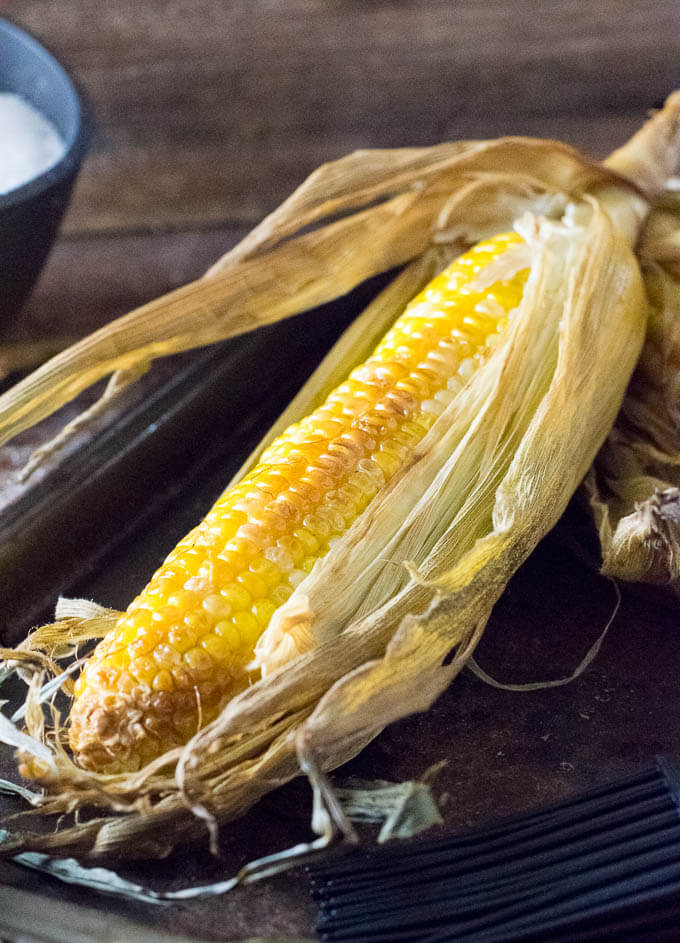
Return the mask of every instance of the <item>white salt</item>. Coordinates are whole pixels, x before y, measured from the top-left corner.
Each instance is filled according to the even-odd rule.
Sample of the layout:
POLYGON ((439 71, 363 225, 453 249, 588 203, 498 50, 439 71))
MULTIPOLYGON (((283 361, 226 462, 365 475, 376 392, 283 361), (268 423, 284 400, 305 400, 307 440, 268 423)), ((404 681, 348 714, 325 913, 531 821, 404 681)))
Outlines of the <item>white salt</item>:
POLYGON ((60 160, 66 149, 65 143, 54 125, 27 101, 17 94, 5 92, 0 94, 0 194, 8 193, 46 171, 60 160))

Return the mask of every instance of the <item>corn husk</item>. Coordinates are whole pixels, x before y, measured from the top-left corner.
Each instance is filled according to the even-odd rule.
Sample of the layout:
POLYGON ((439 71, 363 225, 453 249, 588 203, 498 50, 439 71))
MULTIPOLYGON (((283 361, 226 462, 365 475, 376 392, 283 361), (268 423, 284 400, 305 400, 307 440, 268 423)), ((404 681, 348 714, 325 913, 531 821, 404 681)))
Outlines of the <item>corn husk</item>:
POLYGON ((664 195, 650 215, 639 249, 650 308, 649 325, 645 345, 620 414, 586 482, 601 541, 604 573, 620 579, 667 586, 676 592, 680 592, 680 194, 672 189, 664 195))
POLYGON ((7 824, 5 854, 31 851, 91 859, 159 856, 245 812, 261 795, 304 771, 323 802, 314 809, 320 848, 331 821, 350 834, 323 773, 347 761, 394 719, 428 708, 468 660, 508 580, 561 514, 611 428, 643 343, 648 308, 633 247, 652 198, 675 167, 680 149, 680 98, 673 96, 663 111, 604 168, 560 143, 518 138, 356 154, 318 170, 289 200, 201 280, 144 307, 66 351, 0 399, 0 434, 6 438, 36 421, 91 382, 112 371, 137 369, 151 358, 256 327, 337 296, 371 275, 401 264, 406 268, 334 349, 285 414, 285 422, 302 416, 358 361, 436 268, 472 242, 516 226, 527 241, 523 256, 505 260, 508 274, 518 266, 531 269, 524 296, 501 345, 430 430, 407 469, 396 477, 300 586, 257 650, 264 677, 226 705, 222 714, 187 743, 134 774, 102 775, 78 769, 63 746, 62 717, 70 696, 68 664, 84 641, 102 636, 117 614, 81 602, 61 604, 57 623, 38 630, 6 660, 29 684, 19 723, 25 725, 24 756, 33 754, 46 791, 38 805, 7 824), (63 669, 58 697, 47 679, 63 669), (641 176, 644 192, 637 188, 631 174, 641 176), (86 809, 87 818, 67 818, 86 809))

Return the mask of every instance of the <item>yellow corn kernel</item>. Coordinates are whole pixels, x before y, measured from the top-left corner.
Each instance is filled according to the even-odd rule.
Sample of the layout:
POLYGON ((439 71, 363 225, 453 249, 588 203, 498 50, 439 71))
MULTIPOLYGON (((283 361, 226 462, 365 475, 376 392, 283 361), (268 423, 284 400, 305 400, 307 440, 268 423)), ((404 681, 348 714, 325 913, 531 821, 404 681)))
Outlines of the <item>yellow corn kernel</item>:
POLYGON ((270 561, 263 557, 252 561, 249 568, 255 575, 260 577, 269 589, 275 586, 281 581, 281 574, 279 569, 270 561))
POLYGON ((231 583, 219 589, 220 594, 224 600, 230 607, 232 612, 240 611, 250 605, 252 600, 250 595, 245 587, 237 583, 231 583))
POLYGON ((254 599, 265 596, 267 591, 267 585, 264 579, 250 570, 240 573, 236 581, 243 586, 245 590, 249 593, 250 597, 254 599))
POLYGON ((234 622, 230 620, 222 620, 215 627, 214 632, 219 638, 223 639, 231 651, 235 651, 242 645, 242 636, 234 622))
POLYGON ((292 426, 264 451, 259 463, 239 484, 225 492, 199 525, 181 541, 93 655, 78 680, 70 730, 71 748, 85 767, 101 770, 131 769, 191 736, 200 724, 212 719, 225 701, 246 686, 254 646, 275 613, 337 537, 345 532, 382 487, 404 467, 417 444, 491 351, 523 293, 526 271, 481 291, 473 284, 474 276, 521 238, 511 232, 478 245, 437 276, 409 305, 372 354, 312 414, 292 426), (127 707, 120 708, 120 692, 127 697, 127 707), (106 729, 104 742, 97 732, 106 729))
POLYGON ((242 640, 242 644, 253 639, 253 645, 261 633, 261 629, 257 620, 251 612, 243 610, 235 613, 232 617, 232 621, 238 630, 242 640))
POLYGON ((267 627, 277 607, 270 599, 260 599, 253 604, 252 611, 259 624, 262 631, 267 627))
POLYGON ((154 691, 171 691, 174 687, 173 675, 166 669, 156 669, 156 672, 153 678, 152 687, 154 691))

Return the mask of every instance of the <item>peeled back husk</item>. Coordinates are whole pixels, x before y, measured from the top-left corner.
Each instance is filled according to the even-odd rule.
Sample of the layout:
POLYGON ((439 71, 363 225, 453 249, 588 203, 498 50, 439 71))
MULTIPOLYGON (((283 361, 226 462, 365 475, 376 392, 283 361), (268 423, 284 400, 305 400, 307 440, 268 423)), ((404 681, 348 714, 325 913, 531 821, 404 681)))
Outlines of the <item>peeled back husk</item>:
MULTIPOLYGON (((204 304, 212 305, 208 331, 223 337, 336 296, 369 275, 406 262, 406 268, 337 345, 285 414, 286 423, 303 416, 355 364, 438 266, 473 242, 516 225, 527 243, 523 256, 506 262, 531 269, 523 298, 499 347, 424 437, 410 463, 317 565, 263 639, 256 654, 265 676, 227 704, 221 715, 187 744, 135 774, 103 775, 78 769, 64 749, 57 718, 40 707, 40 683, 50 674, 44 659, 22 661, 22 674, 30 683, 25 720, 28 734, 50 749, 51 767, 40 754, 47 792, 39 808, 22 815, 20 830, 2 846, 7 854, 29 849, 90 858, 162 856, 186 839, 245 812, 260 796, 306 769, 332 769, 352 757, 390 721, 428 707, 464 665, 510 577, 561 514, 612 426, 643 342, 648 310, 633 246, 647 211, 647 199, 620 175, 644 167, 646 195, 661 188, 678 157, 680 101, 676 98, 620 153, 615 168, 598 166, 561 144, 516 138, 355 155, 321 169, 268 220, 199 282, 117 322, 37 372, 10 398, 0 398, 0 426, 10 435, 104 372, 191 343, 191 326, 206 325, 204 304), (87 808, 89 819, 44 831, 44 817, 87 808), (311 223, 321 228, 295 236, 311 223), (350 213, 323 225, 326 216, 350 213)), ((115 615, 80 607, 65 611, 63 621, 38 631, 20 648, 57 657, 75 640, 98 637, 115 615)))
POLYGON ((668 586, 676 592, 680 592, 680 195, 672 189, 663 196, 651 213, 643 234, 639 250, 650 308, 649 327, 641 358, 633 377, 620 414, 586 482, 601 541, 604 573, 620 579, 668 586))

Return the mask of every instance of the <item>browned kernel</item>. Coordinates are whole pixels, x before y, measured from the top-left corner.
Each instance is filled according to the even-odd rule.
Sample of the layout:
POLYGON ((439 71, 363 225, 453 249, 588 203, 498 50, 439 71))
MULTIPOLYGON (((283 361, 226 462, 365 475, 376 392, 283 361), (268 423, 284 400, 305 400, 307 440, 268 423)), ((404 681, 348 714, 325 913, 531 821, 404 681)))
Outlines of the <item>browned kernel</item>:
POLYGON ((329 542, 346 531, 382 487, 401 470, 438 415, 489 353, 488 338, 503 331, 509 311, 521 301, 526 272, 481 292, 471 283, 475 274, 519 239, 513 232, 483 243, 453 263, 413 300, 365 363, 355 369, 315 412, 287 430, 263 452, 259 463, 240 483, 224 492, 203 520, 176 547, 106 640, 102 641, 76 683, 77 697, 71 714, 71 745, 90 768, 132 769, 196 732, 199 722, 209 722, 228 698, 248 685, 248 666, 257 640, 275 612, 328 549, 329 542))

